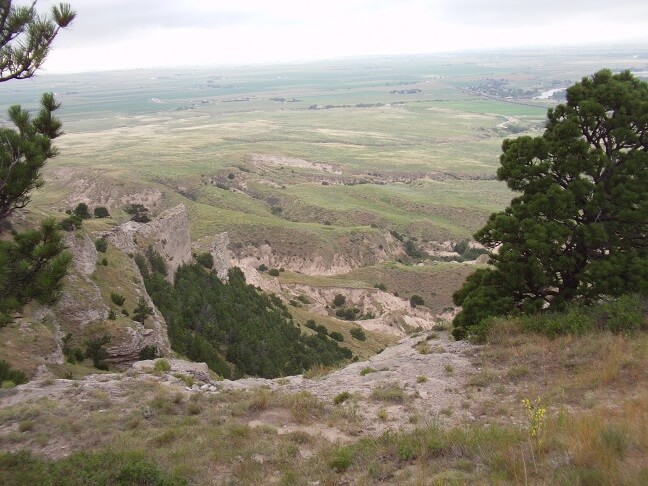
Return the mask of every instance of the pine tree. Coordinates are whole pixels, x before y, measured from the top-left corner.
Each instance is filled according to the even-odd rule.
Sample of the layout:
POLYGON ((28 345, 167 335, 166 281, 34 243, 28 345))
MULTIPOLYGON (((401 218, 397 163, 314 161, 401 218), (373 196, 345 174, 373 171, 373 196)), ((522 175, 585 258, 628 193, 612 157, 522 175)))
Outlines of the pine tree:
MULTIPOLYGON (((53 220, 45 220, 39 229, 15 235, 13 241, 6 238, 0 239, 0 327, 6 325, 32 299, 45 303, 52 302, 56 297, 71 257, 64 249, 61 237, 53 220)), ((23 208, 29 203, 31 191, 43 184, 40 172, 46 160, 56 155, 56 150, 50 142, 61 134, 61 122, 52 115, 59 106, 51 92, 42 95, 40 112, 32 119, 27 111, 18 106, 12 106, 8 111, 9 118, 15 128, 0 128, 0 234, 9 227, 8 219, 15 210, 23 208)), ((13 7, 11 0, 0 0, 0 82, 32 77, 45 60, 51 44, 61 28, 68 27, 76 15, 66 3, 53 7, 49 16, 40 16, 35 9, 35 1, 29 6, 13 7)))
POLYGON ((474 272, 454 297, 454 302, 464 308, 455 319, 456 337, 461 337, 487 317, 517 312, 530 313, 546 309, 560 310, 573 301, 592 303, 604 297, 648 291, 648 84, 637 79, 628 71, 617 74, 602 70, 567 89, 567 102, 549 110, 546 130, 541 138, 525 136, 504 141, 500 167, 497 174, 511 189, 520 193, 503 212, 493 214, 485 226, 474 237, 491 251, 491 267, 474 272))
POLYGON ((137 305, 133 312, 133 319, 143 324, 147 317, 153 314, 153 309, 149 306, 144 298, 140 297, 137 305))

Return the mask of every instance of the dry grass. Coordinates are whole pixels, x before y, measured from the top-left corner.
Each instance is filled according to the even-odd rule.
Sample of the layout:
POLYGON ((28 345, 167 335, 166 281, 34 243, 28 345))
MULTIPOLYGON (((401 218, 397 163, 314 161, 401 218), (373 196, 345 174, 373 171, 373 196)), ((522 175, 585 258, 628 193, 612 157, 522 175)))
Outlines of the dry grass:
POLYGON ((642 332, 634 334, 614 334, 607 332, 595 332, 579 336, 563 336, 552 339, 535 333, 525 333, 512 322, 504 322, 498 324, 492 331, 485 346, 479 355, 480 364, 497 370, 525 391, 547 396, 548 400, 562 400, 574 406, 581 406, 593 400, 614 403, 617 398, 629 396, 639 386, 648 385, 648 333, 642 332))
MULTIPOLYGON (((0 447, 4 450, 30 449, 54 459, 78 450, 96 451, 106 447, 127 451, 142 450, 166 470, 182 476, 197 484, 221 483, 262 484, 304 484, 318 481, 322 484, 436 484, 644 484, 648 476, 648 346, 648 334, 618 335, 602 333, 552 339, 524 332, 510 323, 494 329, 490 341, 471 358, 482 369, 474 372, 460 407, 446 407, 437 412, 438 418, 457 420, 469 411, 475 419, 453 428, 441 428, 430 415, 413 416, 407 430, 368 434, 369 427, 390 428, 396 413, 406 413, 410 397, 399 382, 386 382, 367 397, 357 394, 336 405, 333 399, 323 401, 306 392, 290 393, 262 388, 251 391, 226 391, 215 394, 189 393, 148 374, 137 380, 127 376, 109 385, 86 386, 82 380, 69 385, 69 392, 59 399, 41 399, 0 409, 0 447), (529 398, 534 410, 546 409, 533 423, 520 400, 529 398), (317 434, 323 430, 338 430, 344 435, 328 439, 317 434)), ((460 369, 444 372, 461 378, 460 369)), ((416 382, 427 383, 422 375, 416 382)))
MULTIPOLYGON (((645 391, 645 377, 635 374, 646 365, 645 336, 622 337, 604 334, 553 340, 513 332, 484 347, 475 359, 481 360, 482 371, 475 374, 486 389, 504 392, 492 400, 475 391, 470 409, 485 412, 486 425, 479 420, 454 428, 441 428, 422 416, 412 420, 412 430, 373 435, 363 433, 368 424, 390 425, 393 407, 406 405, 409 398, 398 382, 388 382, 377 388, 369 399, 378 403, 371 417, 363 416, 364 398, 355 396, 343 404, 325 403, 308 393, 287 393, 261 388, 251 391, 229 391, 211 395, 178 391, 149 377, 144 381, 121 380, 119 389, 78 386, 60 401, 44 399, 5 408, 0 413, 0 447, 6 450, 29 448, 53 458, 77 450, 100 450, 103 446, 126 451, 142 450, 165 469, 198 484, 220 483, 267 484, 271 479, 288 485, 318 481, 322 484, 370 484, 380 482, 391 484, 641 484, 647 478, 648 436, 648 395, 645 391), (549 371, 555 373, 556 385, 550 380, 539 406, 548 410, 535 437, 530 434, 530 424, 518 397, 535 398, 549 371), (311 432, 319 427, 334 427, 360 436, 338 446, 311 432), (573 384, 593 396, 594 405, 567 392, 561 400, 552 390, 556 386, 566 388, 573 384), (540 350, 551 363, 539 370, 535 360, 521 365, 519 359, 539 359, 540 350), (614 372, 593 373, 601 362, 613 365, 614 372), (266 425, 249 426, 252 419, 265 417, 266 425), (285 426, 296 428, 288 433, 278 432, 285 426), (635 386, 624 374, 636 380, 635 386)), ((464 412, 446 407, 439 414, 450 417, 464 412)))

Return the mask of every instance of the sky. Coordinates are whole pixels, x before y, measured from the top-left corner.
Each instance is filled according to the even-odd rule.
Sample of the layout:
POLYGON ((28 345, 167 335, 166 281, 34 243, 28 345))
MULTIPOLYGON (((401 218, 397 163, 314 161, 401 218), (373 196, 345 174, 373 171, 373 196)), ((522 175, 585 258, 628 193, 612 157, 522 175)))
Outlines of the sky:
MULTIPOLYGON (((644 0, 418 0, 233 0, 70 0, 78 15, 72 26, 59 34, 45 64, 45 72, 74 72, 171 66, 203 66, 285 62, 379 55, 423 54, 477 49, 558 46, 600 45, 626 43, 648 44, 648 1, 644 0)), ((39 0, 36 7, 42 12, 48 11, 54 0, 39 0)), ((27 0, 14 0, 14 5, 24 5, 27 0)))

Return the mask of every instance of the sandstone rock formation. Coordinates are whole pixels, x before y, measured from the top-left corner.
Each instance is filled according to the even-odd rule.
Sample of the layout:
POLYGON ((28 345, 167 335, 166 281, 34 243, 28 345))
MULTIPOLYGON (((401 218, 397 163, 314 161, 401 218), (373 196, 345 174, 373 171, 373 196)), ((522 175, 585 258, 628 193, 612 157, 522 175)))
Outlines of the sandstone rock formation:
POLYGON ((203 238, 194 244, 193 247, 196 252, 207 252, 212 255, 214 263, 213 270, 221 280, 227 281, 228 277, 228 270, 232 267, 231 252, 229 249, 229 236, 227 232, 224 232, 216 235, 203 238))
POLYGON ((119 226, 105 235, 108 240, 123 251, 129 254, 146 251, 150 247, 162 256, 167 264, 168 270, 168 279, 172 282, 178 267, 183 264, 191 261, 191 243, 189 229, 189 222, 185 206, 181 204, 165 211, 152 221, 148 223, 127 222, 119 226))
MULTIPOLYGON (((100 324, 108 318, 109 307, 105 301, 101 291, 91 277, 95 273, 98 256, 93 240, 86 233, 82 236, 69 235, 65 242, 73 255, 72 268, 66 278, 60 299, 47 317, 54 323, 59 349, 61 345, 61 337, 66 334, 81 335, 87 326, 100 324)), ((107 361, 113 364, 122 365, 129 364, 139 359, 139 351, 146 346, 154 346, 165 356, 171 352, 164 319, 154 306, 144 287, 144 282, 134 262, 128 259, 126 264, 131 266, 131 272, 139 279, 135 284, 136 298, 143 297, 153 309, 153 315, 148 318, 145 326, 132 320, 125 324, 111 326, 111 343, 106 348, 109 355, 107 361)), ((58 352, 59 359, 62 363, 62 353, 58 352)))
POLYGON ((107 318, 109 309, 103 301, 100 290, 90 277, 96 268, 97 254, 94 243, 86 233, 81 238, 70 234, 65 241, 69 250, 73 255, 72 267, 65 279, 62 295, 55 307, 56 315, 65 322, 65 326, 71 329, 83 329, 89 322, 107 318))
POLYGON ((388 232, 371 238, 358 236, 355 241, 352 236, 337 242, 340 247, 332 248, 327 248, 310 245, 308 250, 303 248, 296 250, 291 254, 286 254, 287 245, 277 244, 273 246, 267 243, 260 244, 255 246, 249 245, 236 249, 232 264, 241 267, 258 267, 261 263, 270 268, 282 268, 312 276, 333 276, 347 273, 356 268, 379 263, 385 261, 398 259, 406 255, 402 243, 388 232))

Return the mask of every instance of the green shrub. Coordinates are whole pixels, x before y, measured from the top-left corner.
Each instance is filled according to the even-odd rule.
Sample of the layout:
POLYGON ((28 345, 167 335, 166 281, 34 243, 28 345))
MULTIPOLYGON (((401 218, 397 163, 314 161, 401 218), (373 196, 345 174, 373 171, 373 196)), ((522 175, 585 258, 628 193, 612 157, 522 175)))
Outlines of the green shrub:
POLYGON ((630 444, 630 432, 625 426, 607 425, 600 431, 598 440, 605 449, 614 455, 619 457, 623 457, 628 449, 630 444))
POLYGON ((149 223, 150 219, 148 212, 150 210, 141 204, 130 204, 123 210, 131 216, 131 220, 136 222, 145 223, 149 223))
POLYGON ((150 246, 149 246, 146 252, 146 256, 150 265, 150 267, 154 273, 157 273, 163 276, 168 276, 168 271, 166 263, 163 257, 150 246))
POLYGON ((212 269, 214 265, 214 260, 212 254, 208 252, 207 252, 195 255, 195 258, 198 263, 204 267, 208 269, 212 269))
POLYGON ((343 342, 344 341, 344 337, 340 332, 334 331, 329 334, 329 337, 339 342, 343 342))
POLYGON ((268 268, 265 264, 262 264, 258 266, 257 269, 259 272, 265 272, 269 269, 268 268))
POLYGON ((123 305, 125 301, 125 297, 123 295, 116 293, 111 293, 111 299, 113 303, 119 306, 123 305))
POLYGON ((333 300, 333 305, 337 307, 343 306, 346 302, 346 298, 344 295, 340 294, 336 294, 333 300))
MULTIPOLYGON (((187 387, 191 388, 195 383, 195 380, 193 376, 182 373, 174 373, 173 376, 183 381, 187 387)), ((192 399, 194 399, 194 397, 200 397, 197 395, 192 395, 192 399)))
POLYGON ((26 451, 0 454, 0 484, 19 485, 113 485, 181 486, 189 483, 180 476, 166 473, 152 460, 145 457, 142 453, 106 451, 88 452, 76 452, 62 459, 53 461, 39 458, 26 451))
POLYGON ((108 370, 108 364, 106 360, 109 356, 104 346, 112 339, 109 334, 86 341, 86 346, 85 357, 91 359, 93 363, 93 366, 101 370, 108 370))
POLYGON ((152 345, 146 345, 140 350, 139 355, 138 354, 140 360, 149 360, 157 358, 159 355, 159 351, 157 347, 152 345))
POLYGON ((14 388, 17 386, 16 383, 10 380, 3 380, 0 385, 0 389, 9 389, 14 388))
POLYGON ((416 259, 423 258, 425 255, 418 247, 413 239, 409 239, 405 241, 404 248, 405 253, 410 257, 416 259))
MULTIPOLYGON (((550 337, 569 334, 579 335, 596 330, 607 330, 615 333, 630 332, 648 328, 645 315, 642 311, 642 301, 640 297, 635 295, 626 295, 613 299, 609 299, 599 304, 591 306, 575 305, 570 307, 564 312, 549 312, 526 316, 520 316, 515 319, 524 329, 544 334, 550 337)), ((481 337, 486 335, 490 327, 497 323, 501 319, 490 319, 477 329, 476 336, 481 337)))
POLYGON ((104 238, 103 237, 98 239, 95 242, 95 247, 98 252, 106 253, 108 246, 108 241, 104 238))
POLYGON ((137 305, 133 312, 133 319, 138 322, 144 323, 148 316, 153 314, 153 308, 148 305, 144 297, 140 297, 137 305))
POLYGON ((73 212, 78 217, 82 219, 90 219, 92 216, 89 211, 87 204, 83 203, 79 203, 75 208, 73 212))
POLYGON ((74 364, 78 362, 82 362, 85 357, 84 353, 79 347, 71 346, 72 337, 73 337, 71 333, 67 333, 62 339, 62 351, 68 363, 74 364))
POLYGON ((598 328, 608 330, 615 333, 636 331, 641 329, 645 330, 648 329, 648 323, 645 312, 645 307, 646 301, 642 301, 641 297, 634 295, 626 295, 607 301, 593 309, 595 319, 598 328))
POLYGON ((18 431, 22 433, 27 432, 33 430, 33 429, 35 425, 34 421, 29 419, 27 419, 19 421, 18 426, 18 431))
POLYGON ((484 248, 476 247, 470 247, 468 240, 464 240, 457 243, 453 246, 453 250, 460 256, 456 257, 451 256, 449 257, 443 257, 437 258, 441 260, 449 261, 453 260, 462 262, 465 261, 469 261, 477 259, 480 256, 484 254, 488 254, 488 250, 484 248))
POLYGON ((357 316, 360 312, 359 309, 355 308, 338 308, 335 313, 335 315, 339 318, 346 320, 355 320, 357 316))
POLYGON ((458 242, 453 246, 453 251, 459 254, 460 255, 462 254, 468 249, 469 245, 469 241, 467 240, 463 240, 458 242))
POLYGON ((342 403, 349 399, 351 396, 350 392, 344 391, 335 396, 333 402, 337 405, 342 403))
MULTIPOLYGON (((198 415, 202 412, 202 408, 199 404, 195 403, 189 403, 187 406, 187 413, 190 415, 198 415)), ((186 386, 190 386, 192 385, 188 385, 186 386)))
POLYGON ((159 359, 155 361, 154 367, 155 371, 160 372, 167 372, 171 370, 171 367, 169 362, 165 359, 159 359))
POLYGON ((352 352, 349 348, 345 347, 339 347, 339 349, 344 358, 352 360, 352 362, 356 362, 359 358, 357 356, 353 356, 352 352))
POLYGON ((317 325, 315 320, 311 319, 310 319, 306 322, 305 326, 313 330, 317 330, 317 325))
POLYGON ((0 382, 10 381, 17 385, 25 383, 28 381, 27 375, 21 371, 13 369, 9 363, 5 361, 0 359, 0 382))
POLYGON ((123 316, 128 317, 130 315, 128 311, 129 310, 123 309, 121 311, 122 315, 125 315, 123 316))
POLYGON ((424 305, 424 299, 419 295, 416 294, 411 296, 409 300, 411 307, 415 307, 419 305, 424 305))
POLYGON ((401 403, 405 400, 405 395, 404 391, 398 383, 393 382, 391 383, 384 383, 376 387, 372 392, 371 397, 376 400, 389 402, 396 403, 401 403))
POLYGON ((108 320, 115 320, 116 318, 116 313, 114 309, 110 309, 108 313, 108 320))
POLYGON ((95 207, 93 212, 95 218, 106 218, 110 216, 109 212, 107 208, 103 206, 97 206, 99 207, 95 207))
POLYGON ((461 254, 461 260, 466 261, 476 260, 479 256, 486 254, 488 254, 488 250, 487 250, 483 248, 469 248, 461 254))
POLYGON ((337 472, 343 472, 347 470, 351 465, 354 454, 353 449, 349 446, 339 446, 334 450, 333 457, 329 463, 330 467, 337 472))
POLYGON ((138 253, 134 255, 134 260, 143 278, 147 278, 148 277, 150 273, 149 271, 149 267, 146 259, 142 254, 138 253))
POLYGON ((357 328, 352 328, 350 331, 350 335, 356 339, 361 341, 365 341, 366 339, 366 335, 363 329, 359 327, 355 327, 357 328))
POLYGON ((275 268, 271 268, 268 272, 269 275, 274 277, 278 277, 280 274, 279 270, 275 268))
POLYGON ((322 325, 318 325, 315 330, 316 330, 316 332, 323 335, 328 336, 328 331, 326 327, 322 325))
POLYGON ((66 218, 59 222, 59 228, 65 231, 74 231, 82 226, 82 219, 75 215, 73 215, 66 218))

